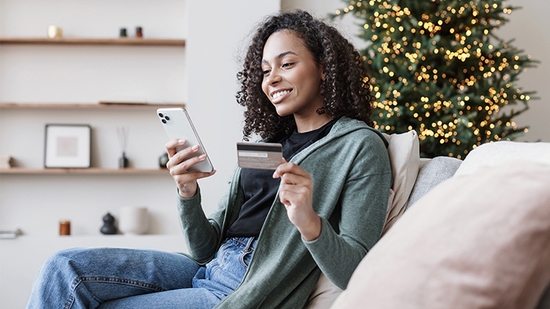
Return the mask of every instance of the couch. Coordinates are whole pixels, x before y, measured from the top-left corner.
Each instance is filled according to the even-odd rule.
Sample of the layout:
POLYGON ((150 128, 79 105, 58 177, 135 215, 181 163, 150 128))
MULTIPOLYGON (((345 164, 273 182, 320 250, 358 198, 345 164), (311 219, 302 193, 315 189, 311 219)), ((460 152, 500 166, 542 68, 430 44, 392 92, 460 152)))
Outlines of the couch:
POLYGON ((345 291, 340 290, 322 275, 308 303, 308 309, 333 308, 439 308, 537 308, 550 308, 550 143, 534 143, 502 141, 482 145, 471 151, 464 160, 448 157, 438 157, 431 159, 420 159, 418 153, 418 137, 412 131, 402 134, 387 135, 394 182, 388 206, 386 225, 381 239, 369 252, 355 271, 345 291))

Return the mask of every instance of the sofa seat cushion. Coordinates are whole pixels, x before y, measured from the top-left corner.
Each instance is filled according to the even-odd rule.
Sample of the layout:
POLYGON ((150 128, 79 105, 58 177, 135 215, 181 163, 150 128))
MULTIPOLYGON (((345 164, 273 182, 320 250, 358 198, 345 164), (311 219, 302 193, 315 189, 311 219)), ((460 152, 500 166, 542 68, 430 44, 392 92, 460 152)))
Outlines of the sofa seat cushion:
POLYGON ((337 299, 331 308, 364 308, 370 304, 378 309, 393 308, 414 308, 423 309, 440 308, 497 309, 535 308, 550 280, 550 196, 550 166, 524 161, 514 161, 495 167, 484 167, 469 175, 455 176, 441 183, 419 200, 372 249, 355 271, 346 289, 337 299))

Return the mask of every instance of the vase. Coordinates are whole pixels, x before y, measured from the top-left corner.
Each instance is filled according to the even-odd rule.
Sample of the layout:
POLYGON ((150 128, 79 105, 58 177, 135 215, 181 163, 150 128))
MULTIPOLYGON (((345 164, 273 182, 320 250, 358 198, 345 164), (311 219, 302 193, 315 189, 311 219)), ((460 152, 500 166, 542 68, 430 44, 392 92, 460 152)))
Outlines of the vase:
POLYGON ((112 235, 117 233, 117 230, 114 224, 115 220, 115 218, 109 213, 107 213, 102 219, 104 223, 105 224, 101 227, 100 232, 105 235, 112 235))
POLYGON ((132 235, 139 235, 144 234, 148 231, 149 225, 149 218, 148 209, 145 207, 125 206, 120 209, 119 222, 119 229, 123 234, 132 235))

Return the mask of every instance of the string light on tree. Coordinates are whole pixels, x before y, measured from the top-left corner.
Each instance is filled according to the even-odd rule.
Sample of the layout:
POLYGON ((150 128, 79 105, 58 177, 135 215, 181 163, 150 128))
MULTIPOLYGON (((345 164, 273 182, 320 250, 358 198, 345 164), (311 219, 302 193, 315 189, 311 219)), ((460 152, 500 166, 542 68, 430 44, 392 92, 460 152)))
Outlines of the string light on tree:
POLYGON ((416 130, 419 134, 422 156, 427 157, 446 155, 462 158, 472 149, 483 143, 502 140, 512 140, 525 133, 527 128, 517 126, 513 118, 526 110, 534 92, 525 92, 516 85, 520 72, 539 63, 507 42, 495 35, 495 30, 505 24, 509 15, 517 8, 505 5, 503 0, 448 1, 444 0, 386 0, 344 1, 348 6, 335 12, 333 18, 347 14, 352 14, 362 21, 360 37, 370 43, 362 52, 365 63, 370 69, 373 93, 376 98, 373 115, 378 129, 390 133, 416 130), (517 105, 518 109, 502 108, 510 105, 517 105))

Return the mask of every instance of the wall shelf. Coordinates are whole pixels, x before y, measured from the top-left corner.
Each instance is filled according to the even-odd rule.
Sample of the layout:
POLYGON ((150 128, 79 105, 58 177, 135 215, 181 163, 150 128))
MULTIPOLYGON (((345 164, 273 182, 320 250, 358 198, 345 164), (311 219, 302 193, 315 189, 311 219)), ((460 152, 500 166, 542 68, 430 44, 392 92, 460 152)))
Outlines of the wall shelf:
POLYGON ((98 175, 121 174, 143 175, 147 175, 164 174, 169 175, 168 169, 134 169, 130 168, 122 169, 89 168, 47 168, 49 169, 41 168, 21 168, 13 167, 15 168, 0 169, 0 175, 6 175, 10 174, 15 175, 38 175, 40 174, 49 175, 78 174, 93 174, 98 175))
POLYGON ((34 108, 32 109, 41 108, 51 109, 62 108, 84 108, 82 109, 91 108, 122 108, 145 107, 185 107, 185 103, 118 103, 26 103, 4 102, 0 102, 0 108, 34 108))
POLYGON ((159 167, 159 156, 166 151, 164 145, 169 140, 156 115, 157 108, 186 108, 188 93, 188 53, 187 35, 190 25, 186 17, 191 14, 186 1, 176 0, 163 1, 161 7, 154 1, 146 1, 136 5, 130 1, 116 1, 91 4, 86 1, 36 1, 0 1, 2 28, 0 36, 0 156, 13 158, 13 167, 0 165, 0 231, 22 231, 21 235, 11 239, 0 239, 0 291, 0 308, 24 308, 29 296, 26 292, 45 260, 57 251, 77 247, 105 247, 153 249, 171 252, 186 252, 185 239, 180 230, 175 201, 175 186, 169 170, 159 167), (92 127, 90 146, 90 168, 44 168, 45 128, 46 124, 86 124, 92 127), (151 217, 149 235, 100 235, 103 215, 110 212, 116 219, 122 206, 147 206, 151 217), (118 169, 122 149, 118 130, 119 126, 129 130, 126 153, 130 161, 130 168, 118 169), (51 21, 63 28, 64 38, 48 38, 46 34, 51 21), (71 236, 59 236, 59 220, 71 220, 71 236), (135 26, 144 26, 145 38, 134 38, 135 26), (118 38, 120 27, 127 27, 129 37, 118 38), (91 28, 98 20, 102 25, 91 28), (123 24, 118 16, 123 14, 123 24))
POLYGON ((186 43, 184 39, 166 39, 144 38, 81 38, 71 37, 53 38, 19 37, 0 37, 0 44, 23 44, 46 45, 110 45, 143 46, 165 46, 184 47, 186 43))

